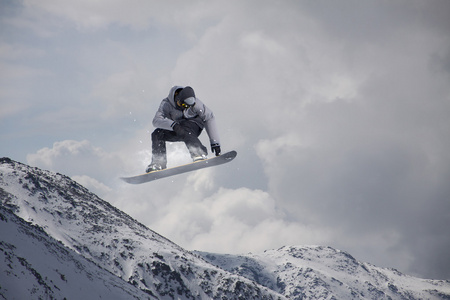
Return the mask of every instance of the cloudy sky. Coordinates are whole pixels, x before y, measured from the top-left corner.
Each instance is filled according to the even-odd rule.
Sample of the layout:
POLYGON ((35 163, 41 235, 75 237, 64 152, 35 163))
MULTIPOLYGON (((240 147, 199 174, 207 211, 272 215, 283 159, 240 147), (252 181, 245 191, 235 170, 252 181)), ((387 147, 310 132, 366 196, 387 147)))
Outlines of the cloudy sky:
MULTIPOLYGON (((450 0, 358 1, 202 1, 88 0, 68 1, 46 0, 0 1, 0 154, 28 164, 66 174, 149 227, 187 249, 226 253, 256 252, 288 245, 326 245, 347 251, 358 259, 425 278, 450 279, 450 34, 450 0), (216 114, 224 151, 236 149, 239 156, 230 164, 137 186, 128 185, 118 180, 120 176, 140 174, 150 161, 152 117, 172 85, 192 85, 198 95, 216 114)), ((189 157, 183 143, 169 144, 169 166, 189 161, 189 157)), ((201 140, 207 145, 205 132, 201 140)))

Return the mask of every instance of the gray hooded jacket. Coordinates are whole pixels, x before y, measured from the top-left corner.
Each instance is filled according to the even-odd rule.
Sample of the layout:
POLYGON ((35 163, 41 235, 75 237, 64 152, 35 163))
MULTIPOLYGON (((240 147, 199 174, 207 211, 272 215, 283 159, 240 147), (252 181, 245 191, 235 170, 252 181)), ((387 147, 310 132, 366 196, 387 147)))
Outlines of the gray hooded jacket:
POLYGON ((158 110, 155 115, 153 122, 153 127, 169 130, 173 130, 172 126, 178 121, 185 119, 192 119, 193 121, 197 118, 200 118, 203 124, 196 123, 200 126, 205 128, 209 137, 211 145, 216 144, 220 145, 220 141, 214 114, 204 103, 197 98, 194 105, 186 109, 177 108, 174 98, 174 94, 177 89, 184 88, 183 86, 173 86, 170 90, 168 97, 163 99, 158 110))

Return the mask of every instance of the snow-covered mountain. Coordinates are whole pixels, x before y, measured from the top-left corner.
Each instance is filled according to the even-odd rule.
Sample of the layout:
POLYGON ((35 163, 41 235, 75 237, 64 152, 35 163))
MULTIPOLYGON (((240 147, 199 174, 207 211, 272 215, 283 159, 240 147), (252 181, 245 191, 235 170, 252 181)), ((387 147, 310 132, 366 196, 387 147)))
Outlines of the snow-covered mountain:
POLYGON ((149 298, 148 294, 95 264, 69 249, 46 234, 40 227, 34 226, 13 214, 10 210, 0 207, 0 224, 1 232, 0 251, 4 255, 0 257, 0 299, 71 299, 75 294, 78 299, 143 299, 149 298))
POLYGON ((404 275, 392 269, 385 269, 357 261, 347 253, 327 247, 286 247, 257 254, 250 254, 239 256, 187 251, 151 230, 96 196, 66 176, 30 167, 3 157, 0 161, 0 254, 0 295, 0 299, 215 299, 450 299, 450 282, 420 279, 404 275))
POLYGON ((450 281, 445 281, 421 279, 402 274, 394 269, 380 268, 367 263, 358 262, 348 253, 328 247, 316 246, 305 246, 301 247, 284 247, 274 250, 268 250, 258 254, 236 255, 225 255, 202 252, 195 252, 209 261, 227 271, 244 276, 285 296, 290 299, 450 299, 450 281))
MULTIPOLYGON (((283 299, 283 296, 244 277, 232 274, 212 265, 201 258, 185 250, 141 224, 96 196, 66 176, 30 167, 3 157, 0 161, 0 194, 2 207, 8 209, 23 220, 40 227, 42 232, 53 238, 46 243, 45 239, 35 238, 34 243, 43 242, 35 249, 41 252, 35 254, 40 263, 36 263, 24 253, 16 253, 15 249, 22 249, 21 242, 6 234, 11 218, 4 217, 0 223, 3 253, 2 270, 0 276, 0 294, 9 299, 19 293, 25 280, 37 281, 40 290, 44 290, 49 299, 54 298, 62 289, 59 282, 43 275, 49 272, 61 273, 61 277, 68 278, 68 274, 63 273, 63 267, 44 266, 48 256, 43 253, 54 253, 53 260, 60 260, 62 249, 68 248, 77 265, 90 261, 92 266, 97 265, 99 270, 94 272, 111 273, 124 282, 124 287, 127 282, 141 291, 134 296, 143 300, 142 291, 148 299, 283 299), (30 278, 16 276, 15 266, 26 260, 30 278), (17 258, 15 264, 8 262, 10 256, 17 258), (11 238, 3 241, 3 236, 11 238)), ((63 295, 69 299, 87 299, 78 294, 63 295)), ((37 288, 33 284, 28 290, 32 298, 37 288)), ((94 281, 98 278, 81 272, 80 277, 87 277, 94 281)), ((109 288, 101 280, 95 283, 102 286, 101 290, 109 288)), ((115 299, 129 299, 123 298, 118 295, 115 299)), ((16 230, 21 231, 18 224, 16 230)), ((128 293, 126 289, 122 294, 128 293)))

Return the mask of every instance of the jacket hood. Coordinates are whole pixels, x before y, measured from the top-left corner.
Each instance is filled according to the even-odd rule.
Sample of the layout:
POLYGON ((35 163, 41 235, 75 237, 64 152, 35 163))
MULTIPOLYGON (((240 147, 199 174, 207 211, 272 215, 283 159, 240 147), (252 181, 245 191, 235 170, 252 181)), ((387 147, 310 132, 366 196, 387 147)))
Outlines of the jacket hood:
POLYGON ((170 103, 175 107, 177 107, 176 103, 175 102, 174 97, 175 91, 179 89, 183 89, 185 87, 183 86, 174 86, 170 89, 168 97, 170 103))

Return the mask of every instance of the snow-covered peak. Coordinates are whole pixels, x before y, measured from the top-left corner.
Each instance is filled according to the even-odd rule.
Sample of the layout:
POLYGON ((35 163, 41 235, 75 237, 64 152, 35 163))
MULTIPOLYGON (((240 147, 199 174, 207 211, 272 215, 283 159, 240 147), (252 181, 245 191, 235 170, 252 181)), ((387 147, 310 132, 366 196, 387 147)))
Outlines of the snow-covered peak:
POLYGON ((90 192, 66 176, 32 167, 1 157, 0 162, 0 251, 0 297, 7 298, 25 286, 31 299, 44 298, 55 298, 86 299, 81 283, 91 279, 92 283, 84 285, 102 295, 118 295, 107 298, 166 299, 450 299, 450 282, 420 279, 405 275, 393 269, 381 268, 358 261, 348 253, 330 247, 316 246, 288 246, 259 253, 243 255, 230 255, 188 251, 153 231, 90 192))
POLYGON ((244 276, 276 291, 291 299, 441 299, 450 297, 450 281, 420 279, 403 274, 394 269, 382 268, 366 263, 360 262, 346 252, 329 247, 317 246, 288 246, 277 249, 267 250, 262 253, 242 255, 238 256, 232 255, 224 255, 201 252, 196 252, 212 263, 230 272, 244 276))
POLYGON ((34 226, 13 214, 10 210, 0 206, 0 226, 1 230, 0 251, 0 299, 106 299, 112 300, 127 299, 150 299, 150 295, 123 280, 69 249, 49 236, 39 227, 34 226))
POLYGON ((0 161, 0 193, 2 206, 10 209, 19 217, 40 227, 52 237, 96 264, 149 294, 161 299, 202 299, 228 297, 232 298, 238 295, 245 295, 245 299, 276 299, 282 296, 243 277, 234 275, 214 266, 156 233, 96 196, 66 176, 30 167, 3 157, 0 161))

